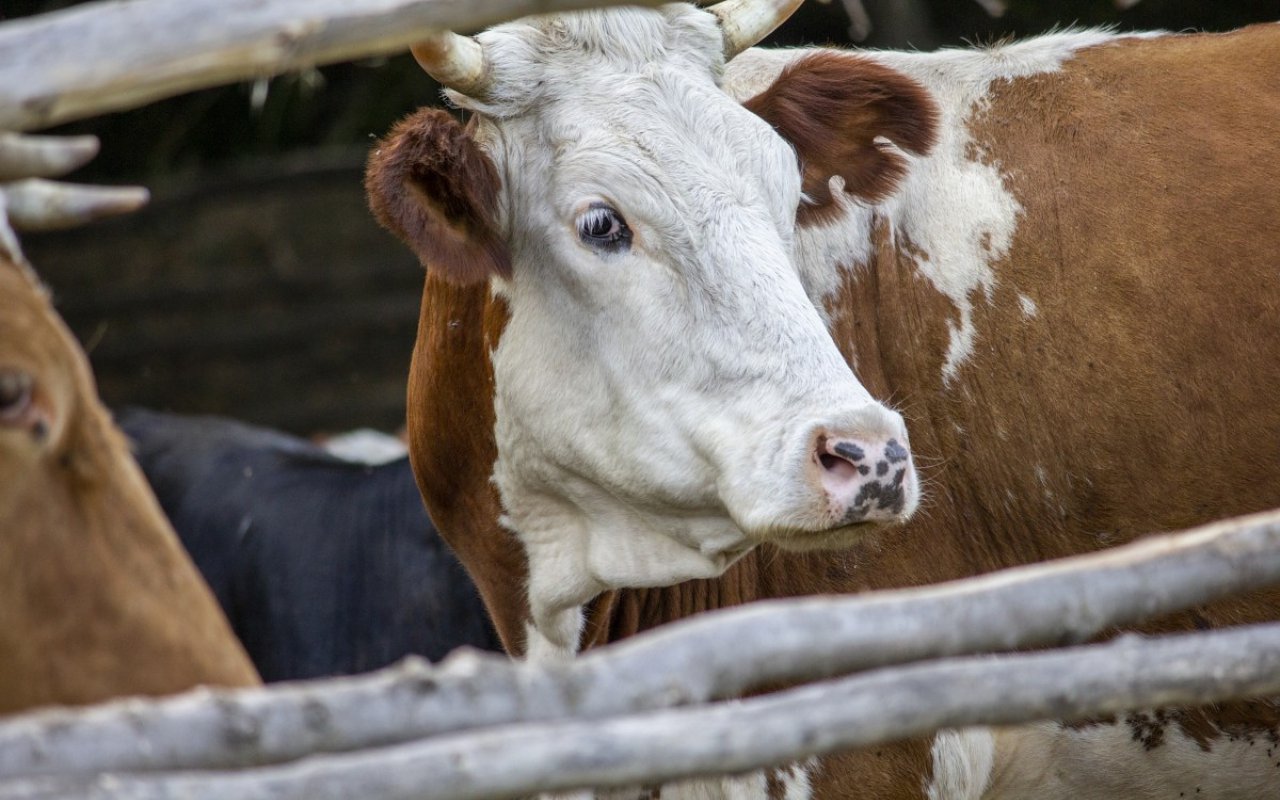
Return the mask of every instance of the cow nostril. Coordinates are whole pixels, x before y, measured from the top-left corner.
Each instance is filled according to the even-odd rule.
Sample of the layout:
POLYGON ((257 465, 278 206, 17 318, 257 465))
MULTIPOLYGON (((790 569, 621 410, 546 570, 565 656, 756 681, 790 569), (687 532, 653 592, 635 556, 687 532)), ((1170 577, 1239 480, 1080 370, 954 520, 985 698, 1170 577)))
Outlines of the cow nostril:
POLYGON ((854 477, 857 472, 857 467, 848 460, 840 456, 828 453, 821 453, 819 456, 819 461, 824 469, 834 477, 845 479, 850 479, 854 477))
POLYGON ((865 451, 860 447, 850 442, 839 442, 832 448, 835 454, 855 463, 865 459, 865 451))
POLYGON ((904 510, 909 503, 914 503, 914 484, 907 479, 912 472, 911 455, 900 436, 889 438, 875 431, 869 433, 855 430, 835 436, 826 431, 815 440, 809 470, 815 461, 822 467, 818 474, 828 511, 838 524, 845 525, 863 522, 884 522, 902 519, 904 510))

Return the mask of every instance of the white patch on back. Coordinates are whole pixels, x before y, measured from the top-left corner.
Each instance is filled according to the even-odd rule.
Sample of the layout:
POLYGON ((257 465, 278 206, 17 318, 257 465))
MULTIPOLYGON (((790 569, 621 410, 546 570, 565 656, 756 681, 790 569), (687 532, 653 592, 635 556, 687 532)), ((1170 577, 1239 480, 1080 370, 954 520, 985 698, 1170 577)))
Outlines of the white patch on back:
POLYGON ((932 779, 925 789, 927 800, 978 800, 983 797, 990 783, 995 757, 995 740, 989 728, 969 728, 969 729, 941 731, 936 735, 931 749, 932 779))
POLYGON ((812 774, 818 764, 817 758, 812 758, 776 770, 776 776, 784 788, 783 800, 808 800, 813 797, 812 774))
POLYGON ((1025 295, 1019 294, 1019 302, 1024 316, 1029 319, 1035 318, 1038 313, 1038 309, 1034 301, 1025 295))
MULTIPOLYGON (((891 223, 896 243, 908 243, 917 250, 916 269, 955 305, 959 319, 946 321, 951 334, 941 373, 948 385, 974 350, 973 294, 979 291, 990 303, 997 281, 992 265, 1009 253, 1022 209, 1003 181, 1004 166, 990 159, 990 155, 977 151, 966 124, 986 106, 992 82, 1057 71, 1076 51, 1125 38, 1111 33, 1094 30, 1052 34, 981 50, 946 50, 930 53, 861 52, 857 54, 913 77, 931 91, 941 110, 939 143, 927 157, 916 158, 901 191, 874 209, 856 202, 847 202, 845 214, 833 223, 809 229, 797 237, 798 261, 807 287, 820 309, 842 282, 841 269, 869 262, 873 216, 884 215, 891 223)), ((812 50, 752 50, 730 62, 724 88, 741 99, 765 89, 785 64, 812 50)))

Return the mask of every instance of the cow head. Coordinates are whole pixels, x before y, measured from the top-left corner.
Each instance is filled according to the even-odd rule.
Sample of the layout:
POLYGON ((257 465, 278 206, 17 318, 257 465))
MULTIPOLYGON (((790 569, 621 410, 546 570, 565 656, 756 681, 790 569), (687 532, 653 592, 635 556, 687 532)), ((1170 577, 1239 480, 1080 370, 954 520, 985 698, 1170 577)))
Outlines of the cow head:
MULTIPOLYGON (((4 296, 6 308, 0 319, 0 333, 6 345, 0 349, 0 509, 14 508, 17 496, 33 494, 32 485, 40 483, 49 470, 48 464, 59 462, 59 449, 74 432, 68 430, 80 412, 76 398, 92 386, 86 364, 76 359, 77 350, 70 336, 58 322, 32 275, 17 264, 0 256, 0 296, 4 296)), ((44 510, 43 504, 34 507, 44 510)))
POLYGON ((494 476, 508 520, 528 552, 534 621, 610 587, 658 585, 717 574, 738 556, 762 541, 797 549, 840 546, 868 530, 905 521, 916 508, 919 492, 902 417, 868 395, 834 345, 795 263, 796 228, 833 205, 832 180, 857 199, 878 199, 890 191, 911 152, 929 148, 934 112, 925 92, 903 76, 857 60, 800 62, 745 106, 718 85, 725 61, 770 30, 786 16, 741 3, 705 11, 679 4, 656 10, 620 9, 526 20, 497 27, 470 40, 448 34, 414 50, 426 68, 450 87, 454 103, 475 113, 465 128, 444 111, 424 110, 400 123, 371 156, 367 181, 372 207, 382 223, 406 241, 427 268, 457 283, 487 282, 511 315, 493 355, 497 455, 494 476))
POLYGON ((127 694, 167 694, 202 684, 246 685, 258 682, 251 664, 164 517, 97 394, 86 358, 30 273, 0 255, 0 714, 51 703, 87 703, 127 694))

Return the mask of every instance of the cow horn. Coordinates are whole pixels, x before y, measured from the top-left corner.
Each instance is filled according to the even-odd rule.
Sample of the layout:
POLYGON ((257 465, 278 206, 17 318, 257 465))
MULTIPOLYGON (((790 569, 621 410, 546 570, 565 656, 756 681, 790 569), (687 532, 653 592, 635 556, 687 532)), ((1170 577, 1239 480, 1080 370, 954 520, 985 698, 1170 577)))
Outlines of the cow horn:
POLYGON ((791 16, 804 0, 723 0, 707 9, 718 17, 723 34, 726 61, 759 42, 791 16))
POLYGON ((459 35, 449 31, 439 31, 411 47, 411 51, 420 66, 440 84, 468 96, 479 97, 485 95, 490 79, 488 65, 481 45, 471 37, 459 35))

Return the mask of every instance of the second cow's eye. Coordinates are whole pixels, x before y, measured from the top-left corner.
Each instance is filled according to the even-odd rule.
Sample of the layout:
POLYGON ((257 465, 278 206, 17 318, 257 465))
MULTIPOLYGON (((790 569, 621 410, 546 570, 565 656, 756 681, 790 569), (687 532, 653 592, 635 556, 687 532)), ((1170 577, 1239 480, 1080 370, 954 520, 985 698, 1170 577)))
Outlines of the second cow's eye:
POLYGON ((33 381, 29 374, 17 370, 0 368, 0 424, 13 424, 23 419, 31 404, 33 391, 33 381))
POLYGON ((579 217, 577 223, 579 237, 582 242, 593 249, 611 253, 625 251, 630 247, 632 232, 620 214, 610 206, 601 201, 590 205, 579 217))

